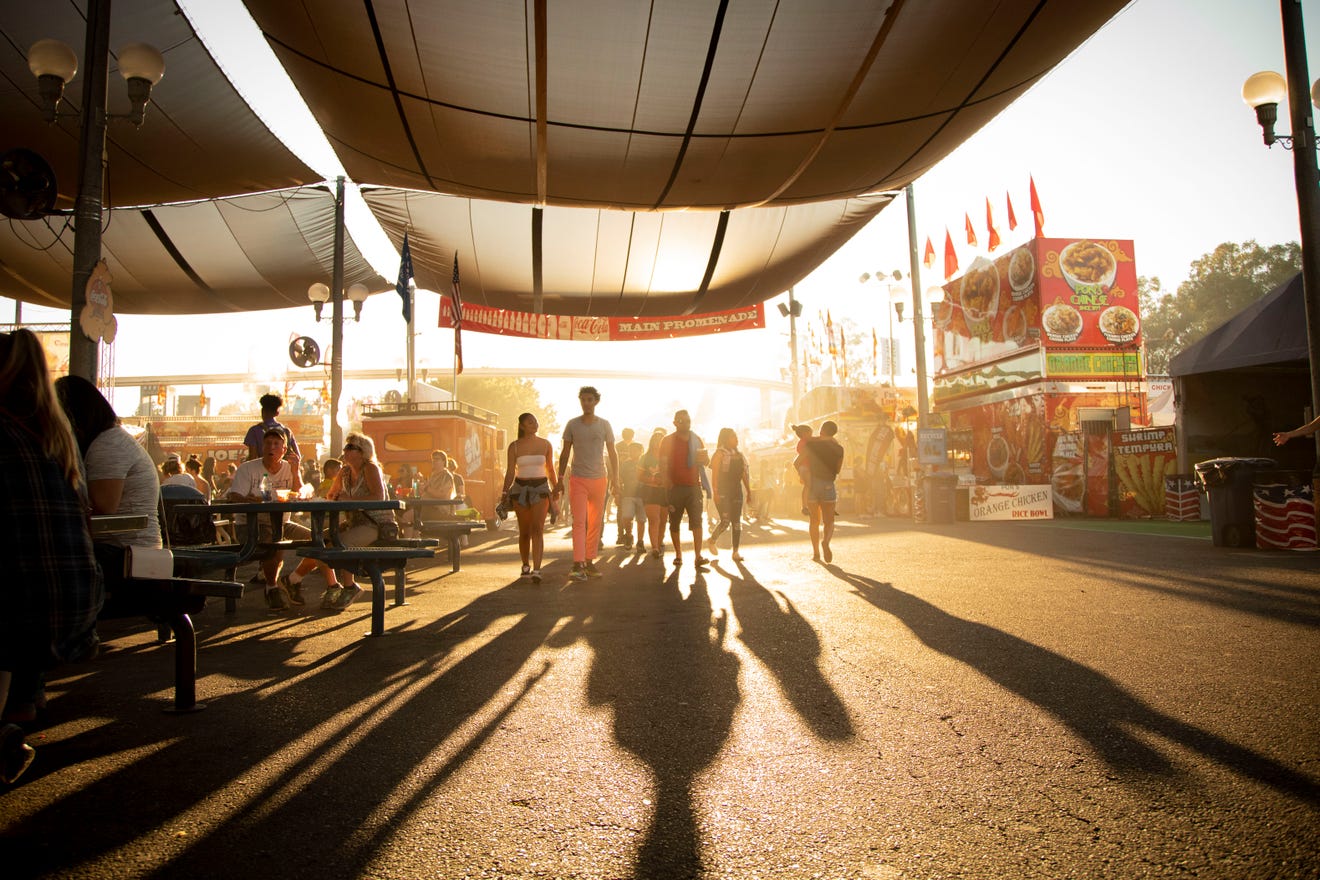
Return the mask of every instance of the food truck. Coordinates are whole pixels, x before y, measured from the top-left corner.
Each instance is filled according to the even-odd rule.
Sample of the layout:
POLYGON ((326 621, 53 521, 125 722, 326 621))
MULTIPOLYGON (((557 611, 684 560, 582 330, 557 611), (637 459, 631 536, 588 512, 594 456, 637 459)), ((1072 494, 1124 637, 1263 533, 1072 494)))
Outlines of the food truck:
POLYGON ((497 523, 495 511, 504 475, 506 438, 504 430, 497 427, 497 414, 472 405, 450 400, 363 404, 362 429, 375 442, 377 457, 390 483, 410 484, 412 474, 430 475, 432 451, 441 450, 458 462, 458 471, 463 476, 467 498, 489 528, 497 523))
POLYGON ((996 258, 977 258, 963 275, 945 284, 943 302, 933 304, 933 409, 949 430, 948 444, 956 459, 952 465, 963 486, 1051 486, 1054 512, 1097 515, 1160 515, 1163 511, 1163 473, 1174 471, 1172 428, 1149 429, 1133 242, 1124 240, 1037 238, 996 258))
MULTIPOLYGON (((836 438, 844 448, 844 462, 836 483, 839 513, 846 515, 910 516, 911 461, 915 453, 915 389, 866 384, 854 386, 821 385, 811 389, 802 396, 797 409, 800 423, 810 425, 816 435, 825 421, 832 420, 840 427, 836 438)), ((751 450, 748 455, 755 485, 777 485, 774 514, 800 516, 801 500, 800 483, 790 464, 796 456, 797 437, 791 437, 776 448, 751 450)))

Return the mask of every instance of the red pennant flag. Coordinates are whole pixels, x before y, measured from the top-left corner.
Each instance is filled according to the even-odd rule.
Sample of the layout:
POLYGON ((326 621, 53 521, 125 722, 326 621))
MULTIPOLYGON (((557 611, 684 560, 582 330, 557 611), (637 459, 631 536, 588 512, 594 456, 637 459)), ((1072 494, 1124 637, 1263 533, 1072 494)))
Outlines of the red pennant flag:
POLYGON ((992 215, 992 211, 990 202, 987 196, 986 201, 986 221, 988 232, 988 248, 991 253, 1001 244, 1000 237, 995 227, 992 215))
POLYGON ((933 243, 928 235, 926 242, 923 258, 923 262, 928 270, 933 270, 935 265, 936 255, 933 243))
POLYGON ((965 213, 965 226, 967 239, 967 243, 975 248, 978 244, 974 228, 970 220, 969 214, 965 213))
POLYGON ((1034 182, 1034 177, 1029 177, 1030 181, 1030 205, 1034 214, 1035 230, 1036 237, 1043 237, 1044 233, 1044 217, 1037 192, 1034 182))
POLYGON ((1011 201, 1011 197, 1006 190, 1007 213, 1009 230, 1011 231, 1015 230, 1017 225, 1017 219, 1011 201))
POLYGON ((946 280, 957 274, 959 267, 950 232, 946 226, 946 236, 944 260, 944 273, 946 280))

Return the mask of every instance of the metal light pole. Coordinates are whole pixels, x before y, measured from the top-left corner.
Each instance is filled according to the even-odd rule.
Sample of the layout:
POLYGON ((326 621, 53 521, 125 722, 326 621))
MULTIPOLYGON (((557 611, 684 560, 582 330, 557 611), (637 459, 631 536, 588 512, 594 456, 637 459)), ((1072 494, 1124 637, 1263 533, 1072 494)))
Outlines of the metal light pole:
POLYGON ((918 427, 923 428, 927 426, 929 411, 926 370, 924 324, 921 289, 919 284, 920 274, 914 191, 913 184, 905 186, 910 254, 910 270, 909 274, 912 292, 918 405, 918 427))
POLYGON ((343 309, 344 245, 345 179, 341 175, 336 182, 334 244, 331 290, 332 315, 331 391, 330 437, 331 454, 336 454, 342 449, 343 432, 339 420, 340 401, 342 394, 342 373, 343 309))
POLYGON ((96 382, 98 377, 98 342, 88 337, 81 328, 80 317, 87 303, 86 294, 88 283, 100 257, 103 203, 103 158, 105 149, 110 15, 111 0, 91 0, 88 4, 84 62, 83 103, 81 113, 79 147, 80 171, 75 207, 74 252, 70 315, 69 373, 96 382))
POLYGON ((796 327, 796 319, 799 309, 794 297, 794 290, 791 286, 788 292, 788 313, 790 328, 791 367, 792 375, 792 421, 796 422, 798 418, 798 410, 800 398, 799 366, 796 327))
MULTIPOLYGON (((1298 202, 1303 281, 1311 386, 1312 416, 1320 415, 1320 237, 1320 170, 1317 166, 1316 143, 1311 114, 1309 73, 1306 55, 1303 16, 1300 0, 1280 0, 1292 135, 1295 184, 1298 202)), ((1313 435, 1317 451, 1316 473, 1320 473, 1320 431, 1313 435)))

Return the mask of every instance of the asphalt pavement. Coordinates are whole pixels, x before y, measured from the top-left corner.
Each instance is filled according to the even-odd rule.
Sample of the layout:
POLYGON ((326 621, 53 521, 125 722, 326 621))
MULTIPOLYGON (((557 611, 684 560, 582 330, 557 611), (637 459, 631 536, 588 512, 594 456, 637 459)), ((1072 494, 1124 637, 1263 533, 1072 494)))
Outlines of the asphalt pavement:
POLYGON ((387 608, 387 636, 367 639, 368 601, 335 616, 317 612, 314 584, 305 610, 275 615, 253 594, 229 617, 220 602, 199 616, 199 714, 169 715, 172 651, 143 620, 106 623, 104 656, 51 677, 46 719, 31 735, 38 759, 17 786, 0 792, 0 864, 6 877, 95 878, 880 878, 1320 878, 1320 553, 1218 549, 1201 537, 1077 529, 1077 523, 840 523, 831 565, 812 562, 801 521, 745 532, 742 564, 732 562, 725 535, 718 563, 699 571, 688 548, 681 567, 607 546, 597 580, 569 582, 570 547, 562 531, 549 536, 544 584, 519 582, 516 534, 481 534, 455 574, 446 562, 409 568, 409 605, 387 608))

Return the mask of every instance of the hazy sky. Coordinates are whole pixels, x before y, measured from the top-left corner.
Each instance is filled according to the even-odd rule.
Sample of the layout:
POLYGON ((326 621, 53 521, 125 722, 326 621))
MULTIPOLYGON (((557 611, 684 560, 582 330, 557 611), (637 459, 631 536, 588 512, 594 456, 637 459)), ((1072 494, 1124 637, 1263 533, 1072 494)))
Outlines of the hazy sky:
MULTIPOLYGON (((1185 279, 1190 263, 1222 242, 1254 239, 1265 245, 1298 239, 1298 227, 1291 155, 1280 147, 1265 149, 1253 114, 1240 98, 1242 80, 1260 69, 1284 70, 1279 5, 1271 0, 1137 0, 1033 89, 916 184, 918 237, 931 236, 941 257, 935 277, 922 278, 922 288, 942 282, 943 229, 950 228, 964 268, 973 256, 963 234, 963 212, 970 214, 983 244, 985 200, 989 196, 1005 246, 1031 237, 1028 177, 1034 175, 1050 236, 1134 239, 1138 274, 1159 276, 1167 291, 1185 279), (1007 230, 1004 201, 1008 191, 1020 222, 1016 233, 1007 230)), ((211 316, 193 321, 183 335, 177 318, 121 315, 115 373, 122 375, 204 370, 235 372, 283 369, 289 336, 307 334, 328 345, 329 325, 315 323, 310 307, 253 316, 211 316), (182 336, 186 344, 166 354, 167 341, 182 336)), ((514 366, 550 363, 596 367, 604 360, 626 367, 685 373, 773 374, 788 361, 787 323, 770 303, 766 329, 688 341, 615 344, 518 341, 472 333, 463 336, 466 364, 514 366)), ((900 199, 795 289, 810 318, 824 308, 887 335, 886 305, 879 285, 857 283, 860 273, 908 268, 906 216, 900 199)), ((348 323, 344 348, 346 367, 402 367, 404 327, 392 292, 368 301, 361 324, 348 323)), ((434 329, 439 298, 422 292, 417 306, 418 361, 434 370, 449 368, 452 334, 434 329)), ((675 396, 601 384, 608 400, 629 401, 628 420, 643 424, 655 417, 637 401, 642 397, 653 408, 675 396)), ((1320 0, 1304 3, 1314 81, 1320 74, 1320 0)), ((546 384, 562 411, 573 408, 573 381, 546 384)), ((397 275, 397 256, 377 257, 362 244, 386 279, 397 275)), ((25 306, 25 320, 53 313, 25 306)), ((907 322, 895 325, 895 336, 912 331, 907 322)), ((1281 109, 1280 132, 1287 132, 1286 109, 1281 109)))

